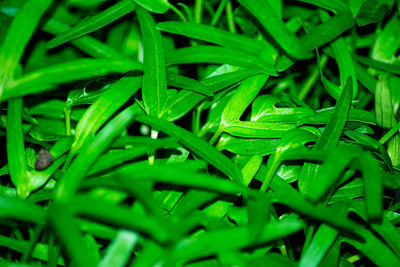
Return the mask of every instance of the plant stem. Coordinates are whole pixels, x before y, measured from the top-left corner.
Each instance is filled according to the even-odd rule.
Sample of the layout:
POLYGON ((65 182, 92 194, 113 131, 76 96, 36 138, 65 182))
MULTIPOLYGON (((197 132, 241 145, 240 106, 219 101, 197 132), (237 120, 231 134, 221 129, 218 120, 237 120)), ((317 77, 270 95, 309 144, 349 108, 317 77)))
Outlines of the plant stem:
POLYGON ((235 33, 236 33, 236 30, 234 18, 232 8, 232 4, 230 0, 228 0, 228 2, 226 4, 226 15, 228 27, 230 32, 235 33))
POLYGON ((392 127, 390 131, 385 134, 379 141, 381 144, 385 144, 391 137, 397 133, 400 128, 400 121, 398 122, 392 127))
POLYGON ((328 56, 325 54, 323 54, 319 63, 319 66, 313 70, 312 74, 310 75, 304 84, 300 91, 298 95, 298 98, 303 101, 311 90, 317 81, 320 76, 320 68, 324 68, 325 67, 328 60, 328 56))

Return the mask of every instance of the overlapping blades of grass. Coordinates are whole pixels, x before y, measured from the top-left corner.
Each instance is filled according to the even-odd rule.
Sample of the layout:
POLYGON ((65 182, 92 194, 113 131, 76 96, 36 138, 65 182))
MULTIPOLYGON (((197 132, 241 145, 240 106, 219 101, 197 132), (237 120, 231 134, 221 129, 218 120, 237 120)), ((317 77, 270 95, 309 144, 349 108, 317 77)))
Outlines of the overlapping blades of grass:
POLYGON ((132 77, 128 76, 122 78, 110 86, 90 107, 79 121, 76 127, 75 140, 72 146, 71 153, 73 155, 82 147, 85 142, 90 142, 100 127, 123 105, 139 90, 142 79, 139 77, 132 77))
POLYGON ((23 55, 26 46, 37 26, 41 17, 52 2, 51 0, 31 0, 26 2, 21 11, 14 19, 0 48, 0 102, 2 99, 2 95, 10 80, 14 79, 16 69, 23 55))
POLYGON ((32 94, 36 94, 53 89, 56 89, 59 84, 90 78, 94 76, 100 76, 113 73, 124 73, 130 71, 141 69, 141 65, 133 62, 129 62, 125 61, 104 59, 102 60, 98 59, 76 59, 78 60, 59 64, 41 69, 35 71, 24 75, 10 83, 4 92, 3 98, 5 99, 32 94))
POLYGON ((229 177, 235 181, 241 184, 242 182, 241 174, 237 167, 225 156, 219 152, 213 147, 209 144, 203 140, 197 137, 188 131, 180 127, 176 126, 172 123, 153 117, 141 115, 138 115, 136 119, 142 123, 146 123, 172 136, 179 138, 184 145, 207 161, 211 164, 225 173, 229 177))

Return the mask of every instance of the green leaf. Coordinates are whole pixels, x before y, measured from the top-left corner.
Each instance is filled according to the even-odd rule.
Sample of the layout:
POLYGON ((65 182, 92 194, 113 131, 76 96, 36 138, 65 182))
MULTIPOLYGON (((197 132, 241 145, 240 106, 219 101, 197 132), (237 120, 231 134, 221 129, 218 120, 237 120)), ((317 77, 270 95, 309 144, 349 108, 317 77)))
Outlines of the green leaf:
POLYGON ((136 119, 141 122, 149 124, 153 127, 158 129, 172 136, 179 138, 184 145, 223 172, 229 177, 235 181, 242 184, 242 178, 240 172, 236 166, 225 156, 219 152, 213 147, 209 144, 186 130, 171 123, 154 117, 139 115, 136 119))
POLYGON ((168 0, 154 0, 150 1, 144 0, 132 0, 135 2, 139 5, 151 12, 156 13, 163 13, 167 12, 170 7, 168 0))
POLYGON ((54 198, 58 201, 68 201, 75 193, 78 189, 81 181, 88 170, 97 159, 108 147, 111 143, 134 119, 138 110, 138 106, 134 105, 125 109, 114 118, 98 133, 94 139, 88 141, 87 145, 85 145, 71 165, 60 180, 57 185, 54 198))
POLYGON ((155 22, 151 15, 144 8, 138 8, 137 13, 143 40, 143 60, 144 64, 143 66, 144 76, 143 74, 142 92, 143 100, 147 113, 151 115, 161 117, 162 112, 167 98, 167 91, 166 93, 167 85, 166 76, 165 59, 161 39, 161 34, 155 27, 155 22))
POLYGON ((4 93, 4 99, 27 95, 28 94, 37 94, 45 91, 57 89, 57 85, 68 82, 91 78, 94 76, 100 76, 112 73, 124 73, 133 70, 140 70, 141 66, 137 63, 124 61, 102 59, 104 60, 90 59, 79 59, 74 61, 63 63, 48 67, 29 73, 10 83, 4 93))
POLYGON ((284 134, 289 130, 293 129, 296 127, 294 124, 274 123, 260 122, 238 121, 231 121, 228 125, 223 128, 224 132, 226 132, 234 136, 249 138, 281 138, 283 134, 284 134))
POLYGON ((17 98, 8 101, 7 128, 7 152, 8 166, 11 179, 14 185, 17 189, 17 193, 20 197, 25 198, 29 196, 30 190, 28 186, 29 180, 27 173, 27 167, 25 161, 25 149, 23 136, 22 121, 22 113, 23 103, 21 98, 17 98))
POLYGON ((202 94, 208 96, 212 96, 213 94, 213 90, 207 86, 206 87, 203 83, 193 79, 171 72, 167 72, 167 83, 169 86, 182 88, 188 90, 202 94))
POLYGON ((74 144, 72 146, 72 154, 76 153, 81 148, 85 142, 90 142, 98 130, 120 107, 126 103, 131 96, 135 94, 140 87, 141 77, 131 77, 127 76, 114 83, 90 106, 78 123, 76 127, 74 144))
POLYGON ((395 120, 392 103, 391 91, 389 87, 389 83, 385 77, 381 76, 378 81, 375 92, 375 107, 376 123, 380 126, 384 128, 391 128, 396 121, 395 120))
POLYGON ((167 21, 169 22, 162 22, 157 24, 157 28, 162 31, 170 33, 182 35, 201 40, 233 49, 240 50, 247 53, 254 55, 260 54, 264 47, 263 43, 248 37, 233 33, 217 28, 202 24, 183 22, 167 21))
POLYGON ((130 0, 124 0, 117 3, 103 11, 91 17, 86 18, 67 31, 60 34, 51 40, 47 44, 48 48, 53 48, 97 30, 128 14, 134 10, 137 6, 130 0))
POLYGON ((349 79, 348 79, 341 95, 335 107, 334 111, 330 120, 321 136, 315 145, 314 149, 318 150, 322 149, 323 150, 330 150, 336 146, 342 134, 342 132, 346 123, 347 122, 351 106, 352 92, 352 86, 349 79))
MULTIPOLYGON (((205 99, 205 96, 189 91, 183 90, 172 96, 168 98, 163 117, 164 118, 169 121, 174 121, 178 119, 186 114, 196 105, 200 102, 205 99)), ((201 83, 211 89, 215 93, 219 91, 248 77, 250 77, 260 73, 260 71, 256 70, 239 69, 239 70, 222 74, 206 78, 201 81, 201 83)))
POLYGON ((13 21, 1 46, 0 51, 0 102, 2 99, 4 90, 7 88, 9 82, 16 77, 15 71, 23 55, 25 48, 34 32, 38 24, 41 17, 52 2, 51 0, 28 0, 13 21))
POLYGON ((215 46, 208 46, 204 45, 202 46, 194 46, 177 49, 168 53, 167 58, 167 65, 184 64, 205 63, 228 64, 238 66, 255 69, 263 73, 268 74, 274 76, 278 75, 274 67, 269 63, 263 60, 258 57, 233 49, 215 46))
POLYGON ((247 80, 242 81, 240 85, 234 94, 230 99, 226 106, 221 115, 221 127, 226 127, 230 125, 233 121, 238 121, 245 110, 251 103, 260 91, 269 78, 267 75, 258 75, 245 79, 247 80))
POLYGON ((311 50, 301 42, 299 38, 296 37, 294 33, 290 31, 284 23, 277 15, 273 9, 267 1, 263 0, 239 0, 238 2, 246 8, 261 24, 264 28, 270 35, 282 48, 287 53, 295 58, 300 59, 304 59, 311 58, 312 56, 311 50))

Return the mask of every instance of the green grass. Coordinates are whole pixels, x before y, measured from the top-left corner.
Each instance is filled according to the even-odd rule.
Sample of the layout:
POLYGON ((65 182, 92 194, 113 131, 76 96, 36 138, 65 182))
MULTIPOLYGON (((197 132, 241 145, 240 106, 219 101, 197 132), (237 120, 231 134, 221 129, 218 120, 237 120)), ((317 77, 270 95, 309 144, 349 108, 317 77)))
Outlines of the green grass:
POLYGON ((177 1, 173 0, 65 1, 37 0, 2 0, 0 5, 0 141, 2 145, 0 165, 0 266, 117 266, 303 266, 400 266, 400 202, 396 194, 400 188, 400 136, 399 132, 400 86, 400 1, 390 0, 221 0, 177 1))

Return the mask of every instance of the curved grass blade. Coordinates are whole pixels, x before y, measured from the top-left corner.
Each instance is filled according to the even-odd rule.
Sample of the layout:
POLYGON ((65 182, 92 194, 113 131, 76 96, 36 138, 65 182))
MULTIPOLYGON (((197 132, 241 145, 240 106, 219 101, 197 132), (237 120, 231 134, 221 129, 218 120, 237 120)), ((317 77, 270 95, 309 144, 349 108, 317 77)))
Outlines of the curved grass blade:
POLYGON ((169 21, 165 22, 157 23, 157 29, 165 32, 182 35, 201 40, 220 45, 228 48, 240 50, 253 55, 259 55, 262 51, 264 49, 264 45, 259 41, 248 37, 233 33, 217 28, 208 25, 186 22, 182 22, 169 21))
MULTIPOLYGON (((206 98, 205 96, 192 92, 184 90, 179 92, 175 95, 169 98, 166 106, 164 111, 163 118, 169 121, 173 121, 183 116, 189 112, 193 107, 206 98)), ((219 91, 246 78, 256 75, 261 73, 257 70, 239 69, 239 70, 210 77, 202 80, 201 83, 211 89, 214 94, 219 91)))
MULTIPOLYGON (((84 36, 74 40, 71 40, 71 44, 75 46, 87 54, 97 58, 108 58, 124 60, 126 59, 118 52, 108 45, 101 42, 94 38, 90 36, 84 36)), ((51 18, 43 25, 41 29, 45 32, 49 33, 53 35, 57 35, 67 31, 71 28, 69 25, 62 21, 55 18, 51 18)), ((11 17, 15 17, 19 13, 19 9, 6 6, 1 8, 1 12, 7 16, 11 17)))
POLYGON ((161 117, 162 112, 167 98, 167 87, 166 76, 165 57, 164 55, 160 32, 155 27, 155 22, 149 12, 142 8, 137 8, 137 14, 143 41, 143 71, 144 71, 142 87, 142 94, 144 105, 148 114, 155 116, 161 117))
POLYGON ((75 140, 71 149, 71 154, 75 154, 83 145, 86 142, 90 142, 86 139, 92 139, 99 128, 123 105, 139 90, 141 82, 141 77, 124 77, 111 85, 92 105, 88 108, 83 116, 79 121, 76 127, 75 136, 75 140))
POLYGON ((22 57, 27 44, 34 32, 43 14, 51 4, 53 0, 28 0, 13 21, 2 43, 0 50, 0 102, 2 99, 3 92, 7 86, 9 81, 15 77, 14 73, 22 57))
MULTIPOLYGON (((213 143, 219 136, 222 132, 227 130, 232 124, 237 126, 232 126, 230 130, 233 135, 240 133, 240 130, 245 133, 247 129, 247 134, 265 133, 265 131, 258 131, 256 123, 238 121, 245 110, 251 103, 257 95, 261 89, 267 81, 269 77, 268 75, 261 75, 263 74, 251 77, 241 82, 240 86, 239 86, 234 94, 229 100, 221 114, 221 121, 219 127, 217 131, 211 139, 209 143, 213 143), (235 132, 235 128, 240 128, 238 129, 235 132), (255 130, 251 131, 253 127, 255 130)), ((258 124, 258 128, 262 127, 258 124)), ((260 137, 258 136, 252 136, 255 137, 260 137)))
POLYGON ((115 138, 125 130, 134 119, 139 109, 136 105, 134 105, 127 108, 110 121, 96 136, 93 140, 89 140, 87 145, 85 145, 71 165, 57 184, 54 197, 55 201, 68 201, 75 193, 78 190, 81 180, 85 177, 86 173, 101 154, 105 151, 115 138))
POLYGON ((47 48, 53 48, 97 30, 128 14, 132 12, 136 8, 136 4, 129 0, 124 0, 117 3, 103 11, 91 17, 88 17, 81 21, 69 30, 58 35, 47 43, 47 48))
POLYGON ((137 63, 117 60, 101 59, 78 59, 74 61, 63 63, 48 67, 29 73, 10 83, 4 93, 4 99, 27 95, 28 94, 36 94, 48 90, 55 89, 57 85, 78 80, 91 78, 94 76, 100 76, 111 73, 124 73, 133 70, 141 70, 141 64, 137 63))
POLYGON ((154 0, 150 1, 146 0, 130 0, 135 2, 139 5, 151 12, 156 13, 163 13, 167 12, 170 7, 170 2, 169 4, 168 0, 154 0))
POLYGON ((17 189, 17 194, 21 197, 25 199, 29 195, 30 191, 28 187, 29 179, 27 172, 27 167, 25 161, 25 150, 22 126, 22 113, 23 103, 21 98, 17 98, 8 101, 7 127, 6 131, 7 141, 7 154, 9 174, 14 185, 17 189))
POLYGON ((182 88, 188 90, 202 94, 208 96, 212 96, 214 93, 212 89, 204 85, 203 83, 196 80, 171 72, 167 72, 167 83, 169 86, 182 88))
POLYGON ((209 87, 212 88, 213 92, 215 93, 218 91, 245 79, 256 75, 261 73, 261 71, 254 69, 246 69, 242 68, 244 69, 239 69, 235 71, 230 72, 217 75, 209 77, 206 78, 201 81, 204 85, 209 87))
MULTIPOLYGON (((313 149, 317 151, 328 151, 334 149, 337 145, 342 134, 345 125, 348 119, 349 113, 351 106, 352 92, 351 83, 349 78, 338 101, 337 102, 332 115, 324 131, 318 140, 313 149)), ((318 165, 310 163, 306 163, 303 167, 302 172, 299 178, 299 187, 301 191, 309 197, 313 197, 310 193, 310 187, 312 187, 317 176, 315 175, 318 167, 318 165)))
POLYGON ((349 12, 349 8, 343 3, 338 1, 322 0, 297 0, 295 1, 303 2, 315 5, 322 8, 330 10, 336 13, 343 12, 349 12))
POLYGON ((353 91, 352 94, 353 101, 356 97, 358 92, 358 85, 357 78, 353 61, 353 59, 350 54, 346 45, 343 38, 339 38, 333 42, 332 42, 331 46, 335 56, 339 69, 341 88, 344 88, 346 82, 348 78, 351 78, 353 91))
POLYGON ((331 118, 324 131, 313 149, 320 150, 330 150, 334 148, 338 143, 343 131, 345 125, 348 119, 349 114, 351 106, 352 92, 352 84, 350 78, 346 82, 346 84, 339 99, 338 100, 331 118))
POLYGON ((239 66, 259 70, 260 72, 274 76, 278 75, 274 67, 269 63, 263 60, 258 57, 233 49, 223 47, 213 46, 196 46, 188 47, 177 49, 168 53, 167 58, 167 65, 183 64, 202 63, 231 64, 229 65, 239 66))
POLYGON ((172 136, 179 138, 184 145, 223 172, 229 177, 233 180, 241 184, 242 184, 242 179, 241 174, 238 168, 225 156, 219 152, 213 147, 209 144, 203 140, 194 135, 190 132, 169 122, 154 117, 142 115, 138 115, 136 119, 141 122, 148 124, 172 136))
POLYGON ((247 80, 242 81, 240 85, 225 107, 221 115, 221 126, 226 127, 235 121, 238 121, 246 109, 251 103, 258 94, 264 85, 267 81, 269 77, 266 75, 258 75, 245 79, 247 80))
POLYGON ((267 1, 263 0, 238 0, 238 2, 248 10, 261 24, 264 28, 275 40, 282 48, 286 52, 293 57, 299 59, 304 59, 311 58, 313 55, 311 49, 303 44, 300 39, 296 37, 294 33, 290 31, 281 19, 277 15, 274 10, 267 1))

